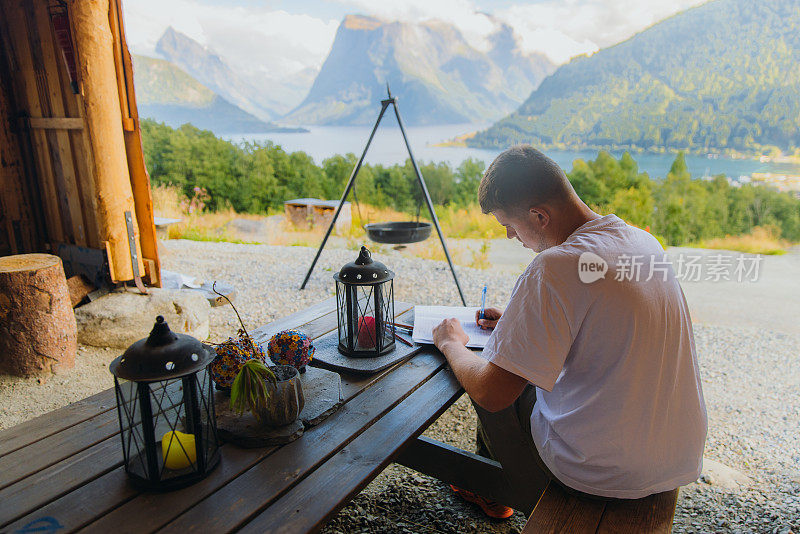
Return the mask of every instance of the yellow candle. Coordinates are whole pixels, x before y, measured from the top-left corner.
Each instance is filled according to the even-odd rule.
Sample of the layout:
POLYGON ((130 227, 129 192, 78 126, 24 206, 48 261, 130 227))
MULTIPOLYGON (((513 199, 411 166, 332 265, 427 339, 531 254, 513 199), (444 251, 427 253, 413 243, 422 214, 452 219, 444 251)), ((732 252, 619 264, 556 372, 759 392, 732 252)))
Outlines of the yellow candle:
POLYGON ((179 431, 171 431, 164 434, 162 438, 162 454, 165 467, 174 470, 178 470, 190 467, 196 462, 196 453, 195 436, 192 434, 183 433, 179 431))

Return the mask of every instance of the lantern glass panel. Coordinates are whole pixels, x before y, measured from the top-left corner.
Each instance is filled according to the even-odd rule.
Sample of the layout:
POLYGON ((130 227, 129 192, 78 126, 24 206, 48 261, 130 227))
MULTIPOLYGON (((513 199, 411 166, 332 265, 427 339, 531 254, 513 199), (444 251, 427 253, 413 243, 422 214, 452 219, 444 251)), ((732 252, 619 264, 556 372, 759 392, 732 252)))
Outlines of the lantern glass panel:
POLYGON ((356 315, 352 324, 357 325, 357 329, 355 351, 369 351, 380 350, 378 343, 378 336, 376 330, 382 327, 377 321, 374 304, 374 286, 352 286, 357 296, 356 299, 357 305, 353 308, 356 315))
POLYGON ((338 316, 337 324, 338 328, 338 337, 340 344, 346 347, 349 347, 349 340, 352 336, 349 329, 350 324, 349 324, 347 312, 348 308, 346 304, 348 286, 345 285, 337 281, 336 284, 337 310, 338 316))
POLYGON ((121 436, 126 470, 142 477, 147 477, 147 463, 145 457, 140 453, 145 450, 145 439, 143 431, 141 412, 138 393, 137 383, 119 378, 117 382, 117 389, 118 407, 121 424, 121 436))
POLYGON ((121 379, 117 380, 123 447, 126 469, 133 479, 148 485, 157 485, 165 489, 190 483, 218 463, 218 441, 214 425, 213 384, 205 371, 173 379, 153 382, 132 382, 121 379))
POLYGON ((393 290, 393 281, 390 280, 376 287, 380 293, 380 308, 379 316, 383 325, 381 332, 383 339, 381 343, 382 348, 395 344, 394 331, 391 324, 395 322, 393 290))

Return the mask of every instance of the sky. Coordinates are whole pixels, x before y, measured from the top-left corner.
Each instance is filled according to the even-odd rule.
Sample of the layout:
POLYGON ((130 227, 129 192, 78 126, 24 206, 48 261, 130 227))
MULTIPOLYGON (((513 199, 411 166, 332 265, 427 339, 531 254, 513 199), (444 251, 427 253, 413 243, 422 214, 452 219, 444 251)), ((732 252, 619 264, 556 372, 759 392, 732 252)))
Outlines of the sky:
POLYGON ((676 12, 701 4, 704 0, 335 0, 123 0, 127 40, 132 53, 156 56, 155 43, 169 25, 213 50, 235 68, 255 67, 276 78, 294 75, 306 68, 319 69, 327 56, 341 20, 348 14, 371 15, 382 19, 413 22, 437 19, 454 24, 474 48, 483 49, 498 20, 511 25, 519 37, 520 48, 527 52, 541 52, 559 65, 577 55, 593 53, 602 48, 618 43, 676 12))

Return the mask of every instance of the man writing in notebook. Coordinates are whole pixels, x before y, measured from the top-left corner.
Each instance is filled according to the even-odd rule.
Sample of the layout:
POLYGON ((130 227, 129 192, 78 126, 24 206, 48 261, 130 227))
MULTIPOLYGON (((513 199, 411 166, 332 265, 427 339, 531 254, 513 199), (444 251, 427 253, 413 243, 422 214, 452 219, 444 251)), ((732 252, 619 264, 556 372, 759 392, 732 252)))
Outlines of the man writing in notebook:
MULTIPOLYGON (((613 214, 602 216, 593 211, 578 197, 561 168, 532 146, 520 145, 503 152, 488 168, 478 190, 482 212, 492 214, 512 238, 538 254, 517 281, 505 312, 489 307, 479 324, 494 329, 481 356, 464 347, 468 339, 457 320, 447 319, 434 329, 433 339, 476 406, 480 420, 479 450, 496 458, 535 500, 551 482, 588 498, 639 498, 688 484, 700 475, 707 423, 690 317, 685 297, 658 241, 647 232, 630 226, 613 214)), ((455 487, 462 496, 481 505, 492 517, 509 517, 512 510, 455 487)))

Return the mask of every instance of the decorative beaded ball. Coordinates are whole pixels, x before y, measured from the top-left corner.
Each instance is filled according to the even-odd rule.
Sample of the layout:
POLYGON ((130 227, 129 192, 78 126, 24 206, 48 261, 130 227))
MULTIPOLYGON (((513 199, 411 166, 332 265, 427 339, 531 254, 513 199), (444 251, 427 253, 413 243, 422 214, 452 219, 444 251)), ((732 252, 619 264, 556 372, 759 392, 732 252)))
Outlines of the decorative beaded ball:
POLYGON ((286 330, 275 334, 270 340, 268 344, 268 353, 269 357, 275 365, 289 365, 295 367, 301 372, 305 372, 305 367, 313 358, 315 350, 310 338, 305 334, 296 330, 286 330))
POLYGON ((262 362, 267 361, 263 350, 257 343, 252 343, 246 335, 240 331, 238 340, 231 338, 215 347, 216 356, 209 366, 211 377, 218 389, 230 389, 243 364, 250 359, 258 359, 262 362), (252 350, 253 345, 255 349, 255 356, 252 350))

